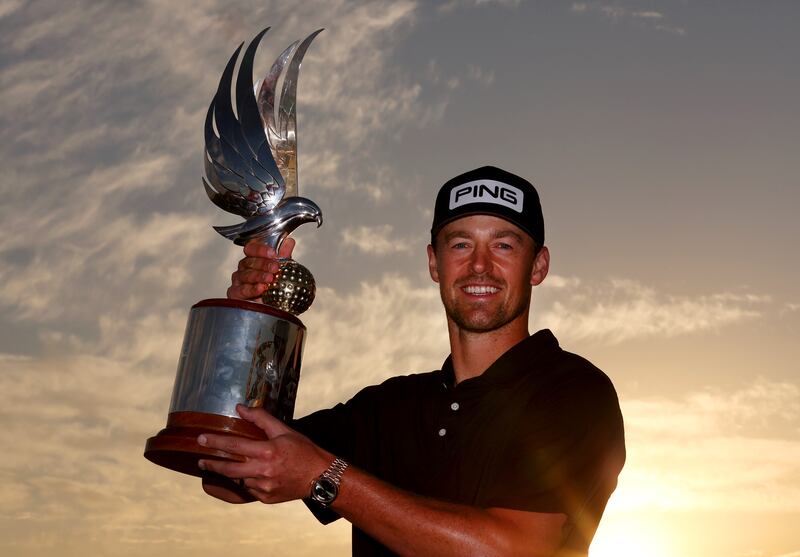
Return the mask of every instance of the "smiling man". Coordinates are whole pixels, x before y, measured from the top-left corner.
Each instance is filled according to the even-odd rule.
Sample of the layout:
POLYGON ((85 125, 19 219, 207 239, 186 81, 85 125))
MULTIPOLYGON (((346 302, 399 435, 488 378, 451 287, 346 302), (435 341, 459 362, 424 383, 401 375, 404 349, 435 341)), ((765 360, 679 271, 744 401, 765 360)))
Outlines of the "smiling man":
MULTIPOLYGON (((544 245, 544 224, 538 194, 528 180, 494 167, 482 167, 453 178, 440 189, 436 201, 428 258, 430 275, 439 286, 447 318, 451 353, 439 371, 391 378, 382 384, 365 388, 349 401, 286 425, 259 409, 238 408, 241 416, 262 428, 270 439, 262 442, 212 435, 200 435, 199 443, 245 456, 245 462, 200 461, 200 467, 240 482, 238 489, 209 478, 203 484, 208 493, 229 502, 303 500, 324 524, 342 516, 353 524, 353 555, 467 555, 584 556, 625 460, 623 425, 616 394, 609 378, 585 359, 562 350, 550 330, 528 333, 531 290, 545 279, 549 268, 549 251, 544 245)), ((233 298, 252 299, 264 292, 277 269, 274 250, 251 242, 227 292, 233 298)), ((280 256, 289 256, 294 242, 286 240, 280 256)))

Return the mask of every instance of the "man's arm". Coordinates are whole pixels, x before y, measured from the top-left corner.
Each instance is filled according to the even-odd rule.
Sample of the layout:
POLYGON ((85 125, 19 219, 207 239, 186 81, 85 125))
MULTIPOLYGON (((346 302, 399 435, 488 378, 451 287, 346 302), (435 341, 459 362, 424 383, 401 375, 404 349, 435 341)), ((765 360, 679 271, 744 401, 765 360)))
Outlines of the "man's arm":
MULTIPOLYGON (((498 508, 485 509, 435 500, 401 490, 352 466, 344 472, 338 497, 330 508, 397 553, 403 555, 463 555, 544 556, 553 555, 562 544, 566 514, 540 513, 498 508)), ((265 503, 275 503, 309 497, 311 483, 334 461, 334 456, 261 409, 250 409, 240 406, 238 410, 243 418, 261 427, 269 437, 269 441, 254 441, 231 436, 201 435, 198 440, 201 444, 246 457, 246 462, 240 463, 206 460, 200 461, 201 468, 235 479, 242 478, 250 496, 265 503)))
POLYGON ((486 509, 444 502, 410 493, 396 488, 358 469, 348 468, 342 481, 340 495, 332 506, 336 512, 397 553, 403 555, 423 555, 460 556, 469 555, 492 556, 552 556, 562 544, 562 528, 566 521, 565 514, 539 513, 497 508, 486 509))

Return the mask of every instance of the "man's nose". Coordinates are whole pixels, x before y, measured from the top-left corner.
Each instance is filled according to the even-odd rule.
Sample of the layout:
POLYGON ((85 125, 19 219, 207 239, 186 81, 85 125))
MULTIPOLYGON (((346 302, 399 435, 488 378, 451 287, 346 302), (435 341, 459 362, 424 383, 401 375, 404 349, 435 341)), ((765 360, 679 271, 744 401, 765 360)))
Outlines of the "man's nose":
POLYGON ((488 248, 477 246, 472 253, 470 261, 470 271, 476 274, 481 274, 491 271, 491 258, 488 248))

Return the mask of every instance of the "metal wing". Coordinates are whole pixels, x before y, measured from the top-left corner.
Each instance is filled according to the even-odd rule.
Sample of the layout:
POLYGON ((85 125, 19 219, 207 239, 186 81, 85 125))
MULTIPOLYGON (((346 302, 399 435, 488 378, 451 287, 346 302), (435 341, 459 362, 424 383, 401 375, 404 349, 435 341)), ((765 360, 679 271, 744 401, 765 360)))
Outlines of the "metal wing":
POLYGON ((258 93, 257 105, 264 125, 264 132, 275 156, 275 161, 285 181, 285 193, 287 197, 298 196, 296 118, 296 100, 297 84, 301 62, 311 42, 324 29, 319 29, 310 35, 300 43, 296 42, 291 45, 278 57, 263 81, 258 93), (276 110, 276 91, 279 79, 290 57, 289 67, 285 72, 279 103, 276 110))
POLYGON ((232 78, 236 61, 244 43, 239 46, 230 59, 224 71, 217 91, 207 113, 205 128, 205 167, 206 177, 203 181, 206 192, 211 200, 222 209, 246 218, 265 214, 277 205, 284 195, 286 184, 273 157, 263 129, 255 96, 252 78, 253 61, 260 41, 269 28, 257 34, 244 53, 237 76, 236 93, 238 116, 234 111, 231 96, 232 78))

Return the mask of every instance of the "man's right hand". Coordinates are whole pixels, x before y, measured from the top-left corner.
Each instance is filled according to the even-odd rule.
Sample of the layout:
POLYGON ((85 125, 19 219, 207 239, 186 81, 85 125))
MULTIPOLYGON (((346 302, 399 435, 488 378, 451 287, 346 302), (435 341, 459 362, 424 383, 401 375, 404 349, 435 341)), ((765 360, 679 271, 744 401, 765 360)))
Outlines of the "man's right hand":
POLYGON ((259 240, 252 240, 245 245, 244 250, 245 257, 239 262, 237 271, 232 274, 231 285, 226 292, 229 299, 252 300, 260 297, 268 288, 279 268, 278 258, 290 258, 295 245, 295 240, 287 237, 283 242, 278 253, 271 247, 264 244, 259 240))

